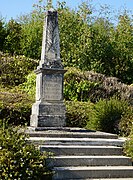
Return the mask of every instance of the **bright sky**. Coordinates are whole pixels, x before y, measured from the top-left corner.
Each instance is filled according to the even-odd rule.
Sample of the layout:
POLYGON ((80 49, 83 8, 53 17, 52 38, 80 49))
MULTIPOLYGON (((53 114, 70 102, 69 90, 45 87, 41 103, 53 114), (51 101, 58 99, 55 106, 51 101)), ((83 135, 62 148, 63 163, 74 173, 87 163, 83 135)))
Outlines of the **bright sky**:
MULTIPOLYGON (((30 13, 33 8, 33 4, 35 4, 40 0, 0 0, 0 14, 1 16, 6 18, 7 21, 12 18, 16 18, 18 16, 22 14, 29 13, 30 13)), ((93 0, 93 4, 97 6, 99 6, 99 4, 103 4, 102 5, 106 4, 110 5, 113 9, 117 9, 117 10, 123 7, 125 7, 130 10, 133 10, 133 0, 93 0)), ((60 2, 65 1, 69 7, 76 7, 84 1, 85 0, 60 0, 60 2)), ((57 0, 53 0, 53 1, 54 6, 57 2, 57 0)), ((46 2, 46 0, 43 1, 46 2)))

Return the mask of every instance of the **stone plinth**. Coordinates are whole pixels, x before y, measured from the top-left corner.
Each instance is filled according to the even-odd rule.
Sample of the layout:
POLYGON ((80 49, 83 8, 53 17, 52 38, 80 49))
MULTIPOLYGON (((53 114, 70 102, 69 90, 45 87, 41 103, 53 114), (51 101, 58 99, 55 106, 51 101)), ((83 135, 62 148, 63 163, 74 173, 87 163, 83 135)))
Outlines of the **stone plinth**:
POLYGON ((56 127, 60 127, 65 126, 65 106, 63 102, 63 78, 65 71, 66 70, 52 69, 39 69, 37 70, 36 71, 37 75, 36 82, 36 101, 33 105, 32 108, 32 112, 30 125, 36 127, 52 127, 50 126, 56 127))

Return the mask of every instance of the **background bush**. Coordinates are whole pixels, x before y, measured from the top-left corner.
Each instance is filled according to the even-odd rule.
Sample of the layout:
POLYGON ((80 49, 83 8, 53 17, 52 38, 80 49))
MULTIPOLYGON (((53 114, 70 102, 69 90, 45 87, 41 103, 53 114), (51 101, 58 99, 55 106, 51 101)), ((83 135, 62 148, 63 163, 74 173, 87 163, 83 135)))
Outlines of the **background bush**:
POLYGON ((64 96, 65 100, 72 101, 78 100, 79 101, 90 101, 94 103, 98 102, 101 99, 109 99, 114 96, 119 98, 120 99, 124 99, 130 101, 131 104, 133 104, 133 86, 129 86, 119 81, 119 79, 114 77, 106 77, 105 75, 98 73, 97 73, 90 71, 81 71, 80 69, 72 68, 67 68, 67 72, 65 73, 64 80, 64 96))
POLYGON ((9 54, 4 54, 0 52, 0 83, 5 86, 15 86, 24 83, 26 79, 26 75, 28 75, 32 70, 36 69, 38 62, 38 61, 28 58, 27 58, 24 56, 9 56, 9 54))
POLYGON ((101 131, 110 133, 114 133, 118 134, 120 130, 119 129, 119 124, 121 120, 122 117, 126 111, 128 107, 128 102, 124 101, 126 100, 121 100, 113 98, 109 99, 111 100, 101 100, 97 103, 95 104, 94 109, 92 116, 90 120, 87 124, 87 128, 101 131))
MULTIPOLYGON (((66 117, 67 115, 67 126, 85 127, 87 122, 87 126, 90 130, 92 128, 98 130, 115 133, 121 133, 121 135, 128 135, 130 132, 130 126, 133 121, 133 117, 132 108, 130 105, 132 100, 132 87, 124 84, 120 82, 115 78, 107 77, 104 75, 92 72, 87 71, 83 72, 81 70, 74 68, 68 68, 64 78, 64 83, 65 85, 64 90, 64 94, 65 100, 70 100, 66 102, 67 110, 66 117), (114 96, 118 98, 110 100, 114 96), (125 100, 126 98, 130 104, 128 104, 125 100), (111 128, 108 127, 109 122, 111 128)), ((1 87, 0 100, 1 118, 7 120, 11 124, 17 125, 22 124, 23 126, 26 122, 29 125, 32 104, 35 102, 35 82, 36 76, 33 71, 26 77, 26 81, 18 86, 12 89, 1 87)))
POLYGON ((29 94, 24 93, 18 89, 17 88, 11 89, 13 90, 6 88, 0 88, 0 119, 5 120, 3 121, 8 121, 9 124, 18 125, 25 125, 25 124, 29 125, 30 118, 31 112, 31 108, 34 101, 27 95, 29 94))
POLYGON ((67 68, 67 72, 65 73, 64 80, 64 96, 65 100, 72 101, 83 101, 94 100, 95 102, 94 94, 96 94, 91 92, 93 92, 100 86, 100 82, 95 82, 87 79, 85 72, 82 72, 81 70, 74 68, 67 68))
POLYGON ((125 136, 129 136, 130 132, 131 133, 133 122, 133 106, 128 106, 126 110, 126 112, 124 112, 124 114, 121 119, 119 124, 120 134, 121 135, 125 136))
POLYGON ((36 85, 36 75, 33 71, 26 76, 26 81, 22 84, 19 85, 19 89, 20 89, 25 92, 34 100, 35 99, 36 85))
POLYGON ((88 121, 90 121, 91 117, 91 114, 93 110, 94 104, 90 102, 85 102, 71 101, 67 101, 66 104, 66 122, 68 127, 81 127, 81 128, 85 127, 88 121))

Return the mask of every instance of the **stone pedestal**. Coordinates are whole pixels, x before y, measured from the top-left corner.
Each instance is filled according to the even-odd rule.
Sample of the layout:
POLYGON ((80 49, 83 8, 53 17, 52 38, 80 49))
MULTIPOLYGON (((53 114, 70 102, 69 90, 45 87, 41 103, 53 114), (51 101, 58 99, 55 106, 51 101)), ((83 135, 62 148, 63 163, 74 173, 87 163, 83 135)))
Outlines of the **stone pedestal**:
POLYGON ((47 15, 45 19, 43 35, 42 48, 41 60, 37 69, 35 72, 37 76, 36 77, 36 102, 33 104, 32 109, 32 113, 31 117, 30 126, 35 127, 62 127, 66 125, 65 120, 65 106, 63 102, 63 82, 65 70, 63 68, 60 57, 60 44, 59 40, 58 19, 57 12, 52 9, 47 12, 47 15))
POLYGON ((63 102, 63 79, 65 71, 66 70, 56 69, 40 69, 36 70, 37 75, 36 82, 36 101, 33 105, 32 108, 32 112, 30 125, 34 127, 60 127, 65 126, 65 106, 63 102))

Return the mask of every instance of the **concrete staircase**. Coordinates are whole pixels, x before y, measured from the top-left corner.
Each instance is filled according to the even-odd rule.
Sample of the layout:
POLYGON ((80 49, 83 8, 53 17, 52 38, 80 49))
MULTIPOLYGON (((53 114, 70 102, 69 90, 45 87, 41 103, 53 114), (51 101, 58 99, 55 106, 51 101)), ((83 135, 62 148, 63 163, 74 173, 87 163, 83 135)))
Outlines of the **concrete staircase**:
POLYGON ((78 179, 107 180, 108 179, 113 180, 117 179, 118 180, 133 180, 133 168, 132 164, 131 159, 123 155, 122 148, 123 144, 125 140, 119 138, 115 135, 106 133, 92 131, 88 131, 84 129, 76 128, 49 128, 51 129, 45 128, 38 128, 35 130, 30 128, 27 132, 30 136, 30 141, 34 142, 37 145, 39 145, 41 151, 49 151, 53 153, 52 157, 48 159, 48 166, 55 172, 53 176, 53 180, 63 180, 67 179, 71 180, 78 179))

